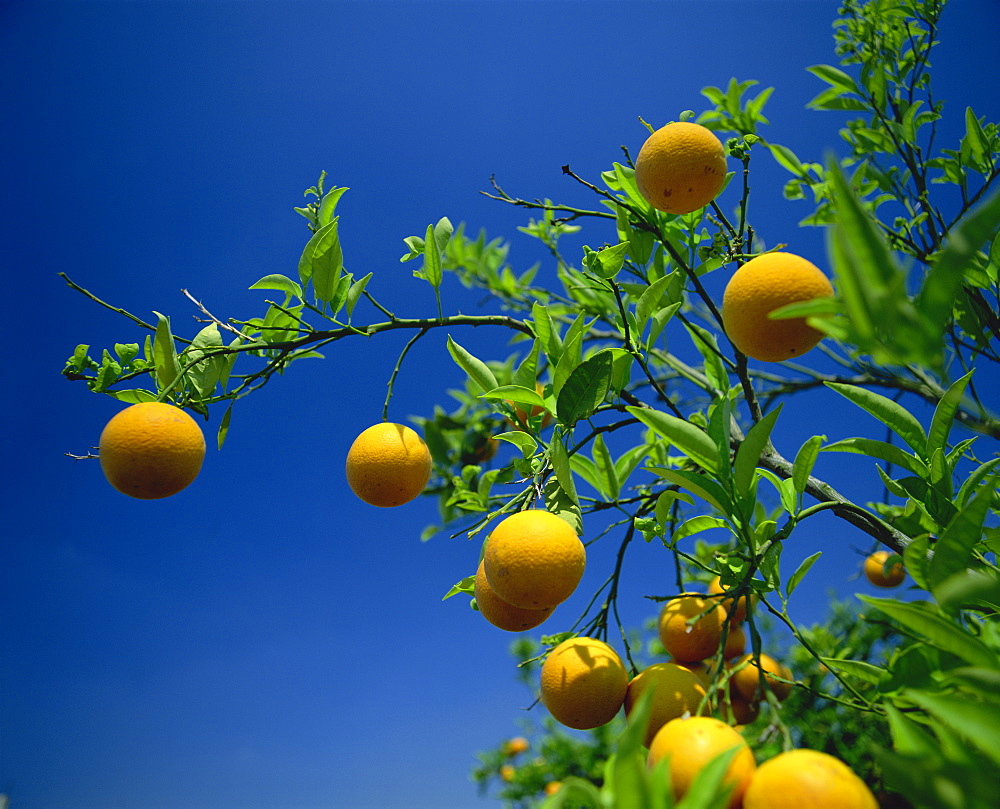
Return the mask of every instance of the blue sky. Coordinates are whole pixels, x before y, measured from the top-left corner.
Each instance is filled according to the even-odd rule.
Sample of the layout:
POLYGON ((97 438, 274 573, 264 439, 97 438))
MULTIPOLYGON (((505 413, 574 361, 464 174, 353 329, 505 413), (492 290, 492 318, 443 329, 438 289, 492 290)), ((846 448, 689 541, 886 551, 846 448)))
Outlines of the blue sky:
MULTIPOLYGON (((529 701, 507 654, 511 636, 486 625, 458 599, 440 601, 453 582, 475 571, 479 543, 418 537, 437 512, 427 499, 388 512, 364 505, 346 490, 342 461, 355 435, 380 418, 385 386, 406 336, 342 343, 238 405, 224 451, 210 450, 198 483, 164 502, 131 501, 109 488, 95 461, 71 461, 63 453, 85 453, 120 404, 61 379, 59 369, 78 342, 99 348, 144 339, 138 328, 68 289, 55 274, 61 271, 106 300, 148 319, 153 309, 172 316, 175 332, 191 336, 197 327, 184 287, 221 317, 262 315, 262 295, 246 288, 268 272, 291 274, 309 232, 292 208, 324 168, 333 184, 351 187, 338 208, 347 267, 358 276, 375 272, 371 288, 388 307, 413 316, 433 311, 431 290, 399 262, 404 239, 444 216, 510 239, 512 264, 521 271, 545 255, 517 229, 527 214, 480 196, 492 175, 514 195, 593 203, 559 168, 565 164, 595 182, 627 144, 635 155, 645 136, 637 115, 657 124, 706 106, 699 89, 737 77, 776 86, 765 135, 813 161, 838 144, 837 117, 802 109, 822 87, 804 68, 833 60, 831 30, 837 0, 581 2, 36 2, 0 2, 0 171, 0 253, 9 285, 3 326, 7 348, 7 517, 0 559, 0 786, 16 809, 421 809, 484 806, 468 776, 476 753, 519 731, 518 716, 529 701)), ((1000 118, 993 49, 981 43, 1000 23, 996 3, 961 0, 947 11, 934 71, 939 93, 958 122, 969 103, 992 120, 1000 118)), ((829 587, 847 593, 872 589, 853 580, 865 539, 834 518, 818 517, 788 555, 826 551, 794 608, 805 623, 821 619, 829 587)), ((463 381, 439 334, 420 341, 399 377, 390 418, 426 415, 463 381)), ((823 235, 794 226, 806 210, 779 197, 784 175, 761 154, 755 169, 755 217, 761 237, 824 263, 823 235)), ((859 430, 857 415, 811 398, 782 416, 780 449, 789 454, 816 431, 839 439, 859 430)), ((669 590, 669 559, 644 546, 633 551, 634 590, 623 602, 626 622, 637 626, 653 610, 641 595, 669 590)), ((868 499, 858 460, 829 457, 820 473, 849 496, 868 499)), ((571 623, 615 549, 596 547, 581 591, 546 624, 571 623)), ((463 332, 455 337, 480 356, 504 357, 509 349, 498 334, 463 332)), ((480 298, 452 281, 445 291, 445 309, 476 311, 480 298)), ((944 127, 941 142, 956 142, 957 128, 944 127)), ((595 228, 590 244, 612 237, 595 228)))

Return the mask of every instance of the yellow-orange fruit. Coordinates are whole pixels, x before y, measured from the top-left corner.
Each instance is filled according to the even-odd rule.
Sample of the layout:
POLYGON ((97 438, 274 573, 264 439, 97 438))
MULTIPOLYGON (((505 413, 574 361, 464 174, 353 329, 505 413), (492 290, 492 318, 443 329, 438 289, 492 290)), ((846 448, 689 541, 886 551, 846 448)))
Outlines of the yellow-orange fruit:
POLYGON ((674 797, 679 800, 687 793, 699 772, 718 755, 734 748, 739 748, 724 774, 722 784, 731 789, 726 809, 738 809, 756 768, 754 757, 744 738, 730 726, 715 718, 696 716, 671 720, 662 726, 654 737, 649 748, 648 764, 653 766, 661 760, 668 759, 668 774, 674 797))
POLYGON ((520 754, 528 750, 530 746, 528 740, 523 737, 514 737, 506 742, 504 746, 504 753, 507 755, 512 757, 520 754))
POLYGON ((746 642, 745 632, 741 626, 734 623, 729 626, 724 651, 724 658, 727 660, 740 656, 744 653, 746 642))
MULTIPOLYGON (((755 593, 748 596, 744 596, 735 601, 733 598, 727 598, 722 600, 722 605, 732 617, 732 621, 736 623, 740 623, 745 620, 748 610, 748 604, 756 604, 757 599, 755 593)), ((721 580, 719 576, 715 576, 709 584, 707 590, 709 595, 720 595, 726 592, 721 584, 721 580)))
POLYGON ((181 491, 195 480, 201 468, 206 450, 204 435, 192 417, 178 407, 163 402, 144 402, 127 407, 111 418, 102 431, 99 441, 99 457, 102 470, 110 484, 120 492, 138 499, 158 499, 171 496, 181 491))
POLYGON ((394 507, 410 502, 421 493, 429 481, 432 469, 432 460, 426 444, 414 430, 402 424, 383 422, 366 429, 356 438, 349 450, 346 461, 346 478, 351 489, 362 501, 378 507, 394 507))
POLYGON ((644 743, 648 747, 656 733, 666 722, 682 716, 686 713, 698 714, 700 704, 706 693, 706 688, 699 676, 687 668, 673 663, 657 663, 650 666, 637 674, 629 683, 624 704, 626 716, 630 715, 636 703, 647 689, 653 689, 652 703, 644 743))
POLYGON ((544 792, 546 796, 550 796, 556 794, 562 786, 562 782, 558 781, 551 781, 546 784, 544 788, 544 792))
POLYGON ((873 584, 880 587, 891 588, 899 585, 905 580, 905 572, 901 557, 883 550, 874 552, 866 558, 864 565, 864 572, 867 579, 873 584))
POLYGON ((488 622, 505 631, 520 632, 535 628, 545 621, 553 613, 553 607, 538 610, 515 607, 499 598, 491 588, 485 574, 485 564, 481 561, 475 577, 474 594, 479 611, 488 622))
POLYGON ((731 688, 749 703, 760 698, 759 689, 761 670, 764 670, 765 682, 780 702, 787 698, 793 686, 789 683, 776 679, 775 675, 789 681, 793 680, 792 672, 783 664, 763 652, 760 656, 760 669, 752 655, 748 654, 730 664, 734 670, 729 682, 731 688))
POLYGON ((562 642, 551 651, 543 663, 540 675, 541 699, 552 716, 563 725, 576 729, 591 729, 609 723, 622 707, 628 686, 628 673, 617 653, 607 644, 594 638, 576 637, 562 642))
POLYGON ((495 527, 486 545, 484 560, 486 578, 496 595, 513 606, 535 610, 553 608, 570 596, 581 580, 586 562, 586 552, 582 542, 568 523, 556 515, 542 510, 527 510, 509 516, 495 527))
POLYGON ((726 613, 716 599, 709 599, 697 594, 683 594, 666 602, 661 611, 658 621, 658 630, 661 642, 668 653, 674 658, 681 661, 701 661, 713 656, 719 648, 723 624, 726 619, 726 613))
POLYGON ((824 337, 823 333, 808 325, 805 318, 771 319, 769 313, 789 304, 834 296, 834 291, 829 280, 820 269, 806 259, 790 253, 774 252, 756 256, 734 272, 728 283, 723 296, 722 315, 725 331, 734 346, 747 356, 761 361, 776 362, 792 359, 809 351, 824 337))
POLYGON ((869 788, 846 764, 830 755, 815 750, 799 749, 782 753, 766 761, 757 768, 744 795, 743 809, 878 809, 878 803, 869 788))
POLYGON ((689 122, 673 122, 653 132, 641 147, 635 163, 635 180, 641 195, 656 209, 673 214, 685 214, 703 207, 711 202, 721 191, 727 175, 726 152, 720 140, 712 131, 701 125, 689 122))

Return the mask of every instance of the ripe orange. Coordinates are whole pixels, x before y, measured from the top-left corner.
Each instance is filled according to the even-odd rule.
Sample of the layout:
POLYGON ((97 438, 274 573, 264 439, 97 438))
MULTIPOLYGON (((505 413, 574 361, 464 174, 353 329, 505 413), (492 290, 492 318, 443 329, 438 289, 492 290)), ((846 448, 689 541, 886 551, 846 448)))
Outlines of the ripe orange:
POLYGON ((878 803, 866 784, 842 761, 825 753, 806 749, 796 749, 779 754, 760 765, 751 779, 744 796, 743 809, 878 809, 878 803))
MULTIPOLYGON (((756 595, 742 596, 736 603, 736 608, 733 607, 734 599, 732 598, 722 599, 722 606, 731 614, 733 622, 738 623, 742 622, 746 617, 748 609, 748 604, 752 604, 756 603, 756 595)), ((726 592, 721 584, 721 578, 717 576, 712 579, 707 588, 708 594, 713 595, 719 595, 726 592)))
POLYGON ((640 193, 656 209, 673 214, 685 214, 703 207, 711 202, 720 192, 725 182, 727 172, 726 151, 717 136, 705 127, 691 122, 674 122, 659 129, 650 135, 641 148, 635 163, 635 179, 640 193))
POLYGON ((504 753, 509 756, 513 757, 528 750, 530 745, 528 741, 523 737, 514 737, 506 742, 504 746, 504 753))
POLYGON ((744 701, 753 702, 760 698, 759 689, 761 670, 763 670, 766 684, 780 701, 787 698, 793 686, 789 683, 775 679, 775 675, 786 680, 794 680, 793 675, 788 667, 762 652, 760 656, 760 668, 750 653, 730 663, 734 671, 729 681, 734 697, 737 693, 744 701))
POLYGON ((484 557, 486 578, 496 595, 513 606, 536 610, 553 608, 567 599, 579 584, 585 568, 586 550, 571 526, 557 515, 541 510, 527 510, 509 516, 495 527, 486 545, 484 557))
POLYGON ((717 599, 707 599, 697 594, 688 593, 667 601, 661 611, 658 622, 659 636, 666 651, 674 658, 681 661, 701 661, 713 656, 719 648, 722 629, 727 615, 717 599), (700 615, 692 624, 688 622, 700 615))
POLYGON ((558 781, 552 781, 545 784, 544 791, 545 795, 548 796, 554 795, 562 786, 562 782, 558 781))
POLYGON ((346 476, 350 488, 362 501, 378 507, 394 507, 410 502, 420 494, 428 483, 431 474, 432 460, 427 446, 417 433, 405 425, 383 422, 367 428, 355 440, 349 450, 346 462, 346 476))
POLYGON ((628 675, 619 655, 607 644, 594 638, 576 637, 562 642, 551 651, 543 663, 540 676, 542 701, 553 717, 563 725, 576 729, 592 729, 608 723, 622 707, 628 686, 628 675))
POLYGON ((517 632, 529 630, 540 625, 551 615, 554 607, 542 609, 523 609, 509 604, 498 597, 493 591, 486 577, 484 563, 480 562, 475 578, 474 593, 479 611, 488 622, 505 631, 517 632))
POLYGON ((650 746, 648 760, 650 767, 665 758, 669 758, 668 773, 674 797, 678 800, 687 793, 699 772, 716 756, 735 747, 740 750, 731 761, 722 782, 732 789, 727 805, 728 809, 736 809, 741 806, 744 793, 756 768, 753 754, 743 737, 735 730, 720 720, 709 717, 690 717, 671 720, 662 726, 654 737, 650 746))
POLYGON ((756 256, 741 267, 730 278, 723 297, 722 316, 726 333, 736 348, 749 357, 766 362, 784 361, 801 355, 813 348, 823 337, 822 333, 807 324, 805 318, 773 320, 768 317, 771 312, 786 305, 834 295, 831 283, 819 268, 805 259, 791 253, 775 252, 756 256))
POLYGON ((881 550, 873 553, 865 559, 864 570, 866 578, 873 584, 880 587, 889 588, 895 587, 901 584, 905 578, 905 572, 901 558, 896 554, 892 554, 887 551, 881 550))
POLYGON ((650 716, 644 743, 648 748, 658 730, 669 720, 681 717, 686 713, 697 713, 701 702, 706 693, 706 688, 699 676, 683 666, 671 663, 658 663, 649 666, 634 677, 629 684, 624 703, 626 716, 630 714, 634 706, 647 688, 653 688, 653 695, 650 716))
POLYGON ((192 417, 178 407, 163 402, 145 402, 132 405, 116 414, 104 427, 99 440, 99 459, 104 474, 113 487, 124 494, 140 499, 160 499, 176 494, 192 483, 201 469, 206 449, 204 434, 192 417))
POLYGON ((731 688, 729 705, 722 705, 722 716, 733 725, 745 726, 756 720, 760 713, 760 701, 748 701, 742 697, 740 693, 731 688))
POLYGON ((711 684, 713 679, 713 671, 705 661, 691 661, 683 662, 672 658, 666 662, 673 663, 689 670, 698 676, 707 689, 711 684))
POLYGON ((727 660, 741 656, 744 652, 746 644, 746 637, 742 626, 734 623, 730 624, 724 650, 724 658, 727 660))
POLYGON ((511 781, 515 774, 515 768, 508 764, 504 764, 499 769, 499 774, 501 779, 507 782, 511 781))

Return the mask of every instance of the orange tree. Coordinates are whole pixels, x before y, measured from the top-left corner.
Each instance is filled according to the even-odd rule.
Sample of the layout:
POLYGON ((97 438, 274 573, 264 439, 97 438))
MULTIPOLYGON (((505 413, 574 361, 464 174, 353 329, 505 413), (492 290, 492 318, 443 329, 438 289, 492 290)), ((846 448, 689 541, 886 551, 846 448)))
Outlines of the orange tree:
MULTIPOLYGON (((937 137, 945 106, 933 95, 929 60, 944 0, 845 0, 834 28, 839 65, 809 69, 825 87, 809 106, 845 114, 846 155, 810 163, 760 132, 770 88, 752 96, 750 80, 704 89, 709 109, 678 114, 693 139, 649 126, 651 147, 634 162, 628 150, 596 179, 562 171, 594 195, 591 207, 511 196, 495 182, 490 196, 532 212, 523 229, 551 253, 555 284, 536 283, 536 271, 514 272, 502 241, 471 237, 445 217, 405 240, 404 262, 420 262, 414 275, 434 288, 436 312, 402 317, 378 302, 379 275, 346 272, 336 212, 346 189, 327 187, 324 173, 299 211, 312 231, 299 259, 297 278, 272 273, 251 285, 271 296, 258 317, 220 317, 192 297, 205 326, 190 338, 174 334, 167 316, 148 323, 65 277, 70 286, 127 318, 145 339, 121 342, 93 357, 87 345, 76 347, 63 374, 124 403, 165 402, 204 417, 221 409, 217 442, 222 447, 235 403, 332 345, 400 330, 412 335, 390 376, 383 420, 410 347, 431 331, 447 330, 447 352, 469 378, 459 409, 418 420, 433 464, 426 492, 440 499, 442 526, 458 535, 485 538, 493 525, 538 506, 564 520, 587 543, 618 543, 607 578, 574 623, 547 628, 546 650, 575 634, 613 643, 631 675, 639 671, 617 606, 628 547, 638 540, 663 546, 664 570, 677 571, 674 591, 655 595, 665 601, 686 591, 685 571, 719 579, 726 598, 755 596, 745 621, 752 667, 762 660, 761 618, 768 615, 791 632, 799 653, 826 666, 831 684, 795 681, 793 691, 804 691, 889 730, 872 750, 887 788, 924 807, 992 806, 1000 747, 1000 581, 997 577, 997 421, 987 393, 996 392, 1000 197, 992 191, 1000 171, 998 126, 965 109, 958 142, 942 145, 937 137), (886 658, 859 660, 849 648, 826 648, 794 620, 788 598, 807 581, 817 553, 790 570, 781 551, 801 525, 823 511, 837 516, 850 534, 901 556, 917 597, 863 599, 910 642, 886 658), (791 174, 784 195, 809 204, 802 226, 822 227, 828 239, 830 288, 817 276, 819 257, 788 256, 781 246, 793 232, 758 234, 753 226, 752 164, 773 159, 791 174), (832 441, 819 434, 789 448, 774 429, 808 389, 857 408, 858 436, 832 441), (854 502, 824 476, 822 459, 829 452, 852 453, 878 474, 869 502, 854 502), (489 314, 449 314, 446 307, 447 278, 484 290, 495 306, 489 314), (457 337, 465 326, 492 329, 512 345, 504 359, 474 356, 457 337), (710 529, 725 530, 730 542, 708 556, 693 554, 683 540, 710 529), (593 246, 570 254, 563 239, 586 228, 593 246), (499 441, 514 447, 511 461, 490 463, 499 441), (719 278, 736 279, 728 297, 710 291, 719 278), (933 413, 922 421, 914 412, 929 401, 933 413)), ((569 779, 547 799, 550 805, 668 806, 673 802, 661 772, 643 765, 648 701, 639 700, 597 787, 588 779, 569 779)), ((687 809, 725 805, 725 753, 703 769, 679 804, 687 809)), ((730 708, 724 629, 716 655, 706 663, 701 712, 730 708)), ((470 574, 451 593, 474 593, 476 560, 470 560, 470 574)), ((780 714, 773 687, 756 692, 780 714)))

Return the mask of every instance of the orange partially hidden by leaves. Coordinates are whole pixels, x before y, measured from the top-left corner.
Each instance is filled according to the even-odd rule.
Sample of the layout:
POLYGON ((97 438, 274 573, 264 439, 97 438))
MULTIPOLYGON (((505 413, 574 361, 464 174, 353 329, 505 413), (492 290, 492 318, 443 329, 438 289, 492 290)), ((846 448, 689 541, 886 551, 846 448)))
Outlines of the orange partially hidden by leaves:
MULTIPOLYGON (((729 598, 723 600, 722 605, 732 617, 733 622, 739 623, 745 620, 747 614, 749 602, 756 603, 756 596, 744 596, 736 600, 729 598)), ((721 577, 715 576, 708 585, 707 590, 708 594, 713 595, 719 595, 726 592, 721 584, 721 577)))
POLYGON ((744 793, 756 768, 753 754, 743 737, 735 730, 720 720, 709 717, 686 717, 672 720, 663 725, 655 735, 649 749, 648 763, 652 766, 664 759, 669 759, 667 772, 674 796, 678 800, 689 791, 695 778, 702 769, 719 754, 734 748, 738 749, 721 782, 731 789, 726 809, 736 809, 741 806, 744 793))
POLYGON ((806 318, 770 319, 770 313, 789 304, 834 296, 833 287, 824 273, 808 260, 790 253, 774 252, 756 256, 734 272, 728 283, 723 296, 722 315, 725 331, 734 346, 747 356, 761 361, 778 362, 800 356, 818 344, 824 334, 806 323, 806 318))
POLYGON ((686 713, 697 713, 701 702, 706 693, 706 687, 699 676, 684 666, 671 663, 658 663, 649 666, 634 677, 629 684, 624 703, 627 718, 646 689, 653 689, 652 703, 644 743, 648 748, 656 733, 666 722, 682 716, 686 713))
POLYGON ((806 749, 796 749, 779 754, 760 765, 753 776, 744 796, 743 809, 878 809, 878 803, 865 783, 842 761, 825 753, 806 749))
POLYGON ((573 592, 582 578, 586 561, 586 551, 575 531, 567 522, 555 514, 542 510, 527 510, 509 516, 494 528, 487 543, 484 556, 485 574, 491 588, 497 596, 513 606, 536 610, 553 608, 567 599, 573 592))
POLYGON ((545 784, 544 791, 545 795, 548 796, 554 795, 556 793, 561 789, 562 785, 562 781, 552 781, 545 784))
POLYGON ((673 214, 685 214, 703 207, 715 199, 724 185, 727 173, 726 152, 720 140, 712 131, 701 125, 689 122, 675 122, 666 125, 650 135, 641 148, 635 163, 635 180, 641 195, 656 209, 673 214))
POLYGON ((716 599, 709 599, 697 594, 684 594, 665 603, 658 620, 658 631, 663 646, 672 657, 680 661, 701 661, 713 656, 719 648, 722 630, 727 614, 716 599))
POLYGON ((568 727, 582 730, 595 728, 610 722, 622 707, 628 686, 628 674, 618 654, 607 644, 594 638, 576 637, 562 642, 549 653, 542 666, 540 677, 542 702, 557 721, 568 727))
POLYGON ((499 774, 501 779, 507 782, 511 781, 516 773, 515 769, 512 765, 506 764, 499 767, 499 774))
POLYGON ((410 502, 422 492, 430 479, 432 464, 430 453, 422 438, 413 429, 401 424, 382 422, 366 429, 356 438, 349 450, 346 462, 346 476, 350 488, 362 501, 378 507, 394 507, 410 502))
POLYGON ((749 654, 732 662, 733 673, 729 681, 732 690, 747 702, 754 702, 760 698, 759 688, 761 673, 763 669, 766 686, 775 694, 779 701, 785 700, 791 692, 792 684, 781 680, 793 681, 792 672, 783 664, 768 655, 762 653, 759 657, 759 668, 756 660, 749 654), (782 680, 776 679, 781 676, 782 680))
POLYGON ((163 402, 145 402, 132 405, 116 414, 106 425, 99 440, 99 459, 104 474, 113 487, 124 494, 140 499, 160 499, 176 494, 192 483, 201 469, 206 449, 204 434, 192 417, 178 407, 163 402))
POLYGON ((905 572, 901 558, 896 554, 891 554, 887 551, 876 551, 866 558, 864 565, 864 572, 867 579, 873 584, 880 587, 889 588, 895 587, 901 584, 905 578, 905 572))
MULTIPOLYGON (((509 418, 505 419, 508 425, 513 428, 518 430, 522 429, 522 424, 527 426, 530 418, 543 414, 540 427, 543 429, 551 423, 552 418, 552 414, 543 407, 539 405, 529 406, 529 411, 525 411, 522 406, 506 399, 504 402, 514 408, 515 414, 515 421, 509 418)), ((535 390, 540 396, 544 396, 545 384, 538 380, 535 385, 535 390)))
POLYGON ((474 593, 479 611, 488 622, 505 631, 516 632, 524 631, 537 627, 547 619, 553 611, 554 607, 542 609, 524 609, 511 605, 497 596, 490 586, 486 576, 484 563, 480 562, 475 578, 474 593))
POLYGON ((528 750, 530 746, 528 740, 523 737, 514 737, 506 742, 504 746, 504 753, 508 756, 512 757, 520 754, 528 750))

